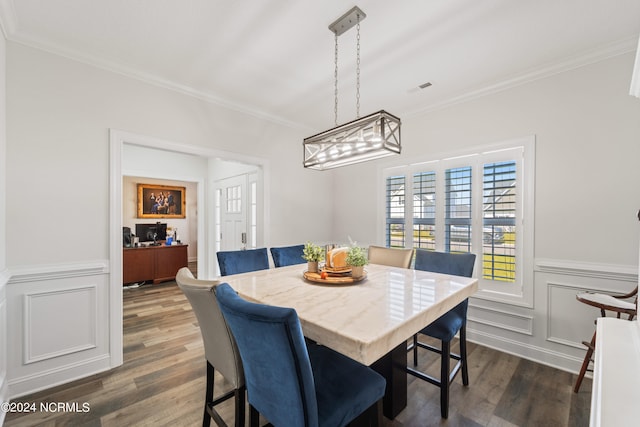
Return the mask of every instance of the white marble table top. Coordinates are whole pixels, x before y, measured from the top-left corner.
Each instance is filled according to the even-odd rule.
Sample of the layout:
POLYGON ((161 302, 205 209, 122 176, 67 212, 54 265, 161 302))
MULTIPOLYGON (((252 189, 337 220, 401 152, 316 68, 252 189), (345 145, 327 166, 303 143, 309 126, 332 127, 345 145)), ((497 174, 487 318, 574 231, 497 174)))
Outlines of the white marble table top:
POLYGON ((265 304, 296 308, 305 336, 366 365, 370 365, 404 341, 477 291, 477 279, 372 264, 366 265, 367 279, 352 285, 325 285, 308 282, 302 277, 307 264, 291 266, 221 277, 221 282, 226 282, 245 299, 265 304))

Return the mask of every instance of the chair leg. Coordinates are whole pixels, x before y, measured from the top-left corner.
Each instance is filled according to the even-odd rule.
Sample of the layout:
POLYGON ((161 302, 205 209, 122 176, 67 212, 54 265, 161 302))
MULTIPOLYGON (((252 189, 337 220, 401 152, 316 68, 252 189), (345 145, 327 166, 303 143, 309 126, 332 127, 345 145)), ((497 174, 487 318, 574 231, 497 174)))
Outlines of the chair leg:
POLYGON ((451 354, 451 341, 447 342, 441 341, 441 348, 439 349, 430 345, 419 343, 414 344, 414 352, 419 346, 435 352, 440 353, 441 363, 440 379, 435 378, 408 366, 406 368, 406 372, 430 383, 440 387, 441 416, 445 419, 448 419, 449 397, 450 384, 460 368, 462 371, 462 380, 464 386, 469 386, 469 381, 467 359, 466 332, 466 324, 460 330, 460 355, 451 354), (451 372, 451 359, 453 358, 459 361, 454 367, 453 372, 451 372))
POLYGON ((260 416, 258 411, 252 406, 254 405, 249 404, 249 413, 250 411, 249 418, 249 423, 250 427, 259 427, 259 420, 260 416))
POLYGON ((441 360, 440 394, 441 414, 441 418, 448 419, 449 394, 449 390, 450 352, 450 342, 446 342, 442 341, 441 360))
POLYGON ((372 425, 372 427, 381 427, 383 424, 383 400, 381 399, 377 402, 376 407, 376 412, 374 421, 372 425))
POLYGON ((418 336, 419 335, 415 334, 413 336, 413 360, 414 366, 417 366, 418 362, 418 356, 417 352, 418 348, 418 336))
POLYGON ((383 399, 380 399, 375 403, 368 408, 362 413, 353 420, 347 424, 347 427, 382 427, 383 423, 382 419, 383 415, 383 399))
POLYGON ((207 365, 206 372, 206 389, 204 411, 202 427, 210 427, 211 417, 209 413, 208 408, 209 402, 213 402, 214 388, 215 369, 207 360, 206 365, 207 365))
POLYGON ((574 388, 574 393, 578 393, 582 382, 592 357, 595 348, 596 332, 594 332, 593 336, 590 343, 587 347, 587 352, 586 354, 574 388))
POLYGON ((234 425, 237 427, 244 427, 245 421, 245 397, 246 387, 243 386, 237 389, 228 392, 214 399, 215 369, 207 360, 207 370, 206 389, 203 422, 203 427, 210 427, 212 418, 217 426, 226 426, 225 422, 218 412, 216 411, 215 406, 227 400, 233 396, 235 407, 235 421, 234 425))
POLYGON ((469 386, 469 381, 467 361, 466 330, 466 326, 467 325, 463 324, 460 330, 460 357, 462 373, 462 381, 464 386, 469 386))
POLYGON ((244 427, 245 421, 245 393, 246 389, 244 386, 235 390, 235 427, 244 427))

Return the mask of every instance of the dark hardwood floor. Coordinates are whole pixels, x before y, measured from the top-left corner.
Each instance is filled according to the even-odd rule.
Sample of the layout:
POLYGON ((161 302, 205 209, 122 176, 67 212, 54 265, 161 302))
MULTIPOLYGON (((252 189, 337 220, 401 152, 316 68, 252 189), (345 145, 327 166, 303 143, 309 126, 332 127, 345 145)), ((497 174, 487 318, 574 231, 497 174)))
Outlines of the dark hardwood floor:
MULTIPOLYGON (((86 401, 90 409, 86 412, 37 412, 26 414, 7 414, 4 426, 197 426, 201 424, 205 377, 205 363, 200 332, 188 302, 174 282, 124 290, 124 365, 113 370, 20 398, 15 401, 39 404, 43 402, 78 402, 81 409, 86 401)), ((439 409, 439 391, 436 387, 409 375, 408 406, 394 421, 385 420, 385 426, 535 426, 570 427, 589 426, 591 380, 586 379, 579 394, 572 393, 575 375, 469 342, 470 387, 463 387, 459 375, 452 387, 449 420, 441 420, 439 409)), ((422 351, 420 355, 421 367, 434 375, 439 371, 439 361, 436 355, 422 351)), ((221 411, 228 423, 233 421, 233 402, 223 403, 221 411)), ((230 389, 220 376, 217 381, 218 391, 230 389)))

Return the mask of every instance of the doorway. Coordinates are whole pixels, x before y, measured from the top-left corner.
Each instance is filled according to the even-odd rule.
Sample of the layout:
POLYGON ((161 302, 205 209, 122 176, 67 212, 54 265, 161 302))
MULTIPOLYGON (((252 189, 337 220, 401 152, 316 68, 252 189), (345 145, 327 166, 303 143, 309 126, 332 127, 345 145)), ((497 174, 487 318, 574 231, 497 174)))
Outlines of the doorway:
POLYGON ((213 180, 223 179, 224 175, 217 175, 222 168, 216 168, 220 163, 244 165, 254 172, 256 195, 255 201, 256 223, 255 235, 257 244, 263 244, 267 239, 265 223, 268 210, 268 165, 265 159, 198 147, 183 145, 150 137, 111 129, 110 134, 110 307, 110 348, 114 349, 110 359, 111 368, 123 364, 122 293, 122 220, 123 204, 122 181, 124 175, 143 176, 160 179, 167 179, 197 183, 197 249, 198 271, 200 278, 211 279, 216 273, 217 265, 215 254, 215 219, 214 212, 216 203, 213 188, 213 180), (159 162, 131 163, 129 155, 131 151, 142 153, 172 157, 170 162, 159 162), (148 165, 155 165, 147 172, 148 165))
POLYGON ((235 250, 256 249, 258 240, 257 235, 258 231, 257 218, 258 207, 257 202, 257 173, 253 172, 217 180, 214 185, 216 201, 216 250, 230 251, 235 250))

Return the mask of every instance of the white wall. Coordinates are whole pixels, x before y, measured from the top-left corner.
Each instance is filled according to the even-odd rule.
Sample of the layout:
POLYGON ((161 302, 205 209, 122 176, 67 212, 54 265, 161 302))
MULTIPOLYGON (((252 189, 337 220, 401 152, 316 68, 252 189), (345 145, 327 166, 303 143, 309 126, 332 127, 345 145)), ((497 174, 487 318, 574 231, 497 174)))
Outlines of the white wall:
MULTIPOLYGON (((400 158, 385 162, 403 164, 429 160, 430 156, 530 135, 536 135, 535 218, 535 263, 534 296, 534 307, 530 309, 474 299, 470 309, 470 337, 476 341, 576 372, 585 353, 580 341, 590 339, 598 312, 575 301, 575 293, 587 289, 609 291, 629 291, 637 284, 639 223, 636 216, 640 203, 640 101, 628 95, 634 55, 627 54, 444 109, 403 118, 402 133, 403 152, 400 158)), ((384 225, 379 214, 384 203, 382 188, 375 186, 383 161, 336 170, 334 187, 336 214, 333 221, 334 239, 343 239, 348 234, 363 244, 373 243, 384 225)))
MULTIPOLYGON (((7 320, 6 285, 9 278, 9 273, 6 267, 6 179, 6 94, 5 86, 6 76, 5 58, 6 60, 6 42, 3 33, 0 36, 0 402, 8 401, 7 363, 7 320)), ((7 414, 0 410, 0 426, 7 414)))
POLYGON ((10 326, 8 365, 9 395, 20 395, 112 367, 121 348, 112 348, 114 341, 107 316, 109 307, 108 286, 111 275, 121 273, 111 270, 109 241, 110 173, 109 129, 116 129, 202 149, 227 151, 266 159, 270 167, 269 221, 265 226, 275 244, 325 239, 330 234, 331 198, 329 184, 332 175, 303 170, 301 166, 302 139, 310 130, 291 129, 236 111, 228 110, 191 97, 14 43, 7 43, 7 182, 7 246, 12 249, 6 256, 7 267, 11 274, 7 287, 7 313, 10 326), (64 329, 62 324, 52 322, 64 339, 49 343, 41 326, 46 323, 56 310, 70 312, 70 324, 82 325, 94 320, 90 311, 67 309, 81 301, 91 304, 96 316, 92 335, 82 328, 64 329), (31 347, 31 356, 22 352, 26 341, 46 344, 44 348, 31 347), (30 317, 26 317, 24 300, 49 303, 31 305, 30 317))

